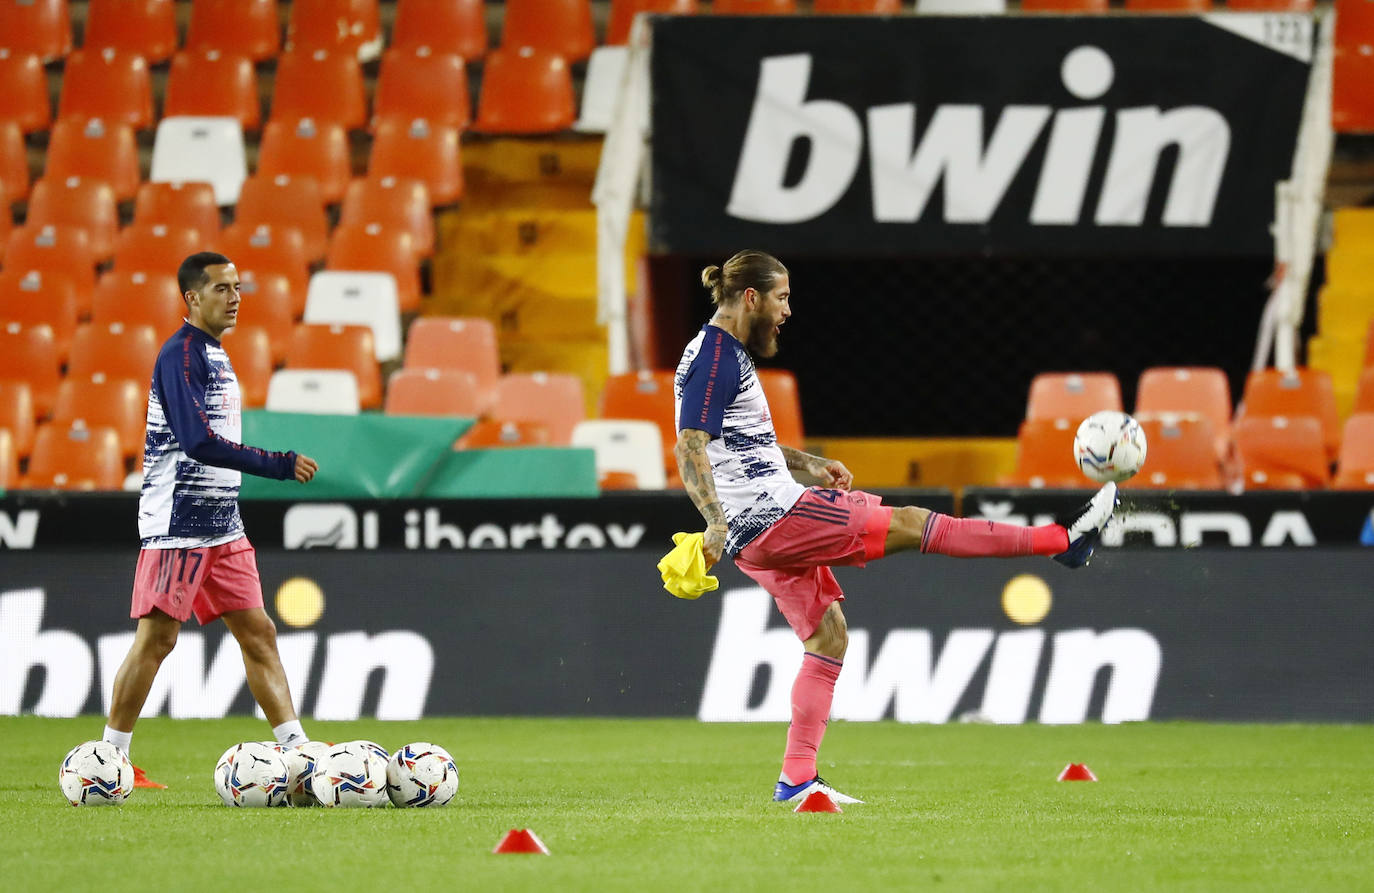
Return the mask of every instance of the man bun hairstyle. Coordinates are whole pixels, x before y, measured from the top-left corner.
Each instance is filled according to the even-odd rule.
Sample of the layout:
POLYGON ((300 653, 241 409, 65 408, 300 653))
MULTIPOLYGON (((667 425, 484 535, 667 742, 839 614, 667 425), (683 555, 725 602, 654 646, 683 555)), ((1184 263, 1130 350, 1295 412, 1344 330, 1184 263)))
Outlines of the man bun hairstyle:
POLYGON ((181 264, 177 273, 178 286, 183 297, 189 292, 198 290, 205 285, 209 278, 206 268, 213 265, 223 265, 231 263, 230 259, 221 254, 209 251, 202 251, 187 257, 181 264))
POLYGON ((736 253, 721 266, 709 265, 701 271, 702 285, 710 291, 713 304, 720 305, 732 302, 748 288, 753 288, 761 294, 770 291, 781 277, 788 275, 786 267, 774 257, 762 251, 747 249, 736 253))

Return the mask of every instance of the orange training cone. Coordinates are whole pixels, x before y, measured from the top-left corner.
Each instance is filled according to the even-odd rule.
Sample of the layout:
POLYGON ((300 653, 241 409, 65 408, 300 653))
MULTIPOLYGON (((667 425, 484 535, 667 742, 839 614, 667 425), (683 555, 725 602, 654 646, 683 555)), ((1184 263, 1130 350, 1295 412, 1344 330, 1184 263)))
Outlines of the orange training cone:
POLYGON ((802 800, 794 810, 795 813, 841 813, 842 809, 823 791, 816 790, 802 800))
POLYGON ((492 852, 498 854, 507 853, 550 854, 549 850, 534 832, 528 829, 511 829, 501 840, 492 852))
POLYGON ((1098 780, 1089 767, 1081 763, 1069 763, 1058 776, 1058 781, 1092 781, 1094 782, 1098 780))

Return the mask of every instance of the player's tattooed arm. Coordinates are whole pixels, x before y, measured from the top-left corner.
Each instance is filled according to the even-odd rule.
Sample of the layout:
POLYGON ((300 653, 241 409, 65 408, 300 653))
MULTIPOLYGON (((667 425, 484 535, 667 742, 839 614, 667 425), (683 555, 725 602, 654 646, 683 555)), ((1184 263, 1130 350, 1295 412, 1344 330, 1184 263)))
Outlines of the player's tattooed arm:
POLYGON ((789 470, 800 471, 810 476, 822 485, 842 490, 848 490, 852 487, 853 475, 841 462, 810 454, 790 447, 779 445, 789 470))
POLYGON ((707 523, 703 546, 707 564, 712 565, 720 560, 727 531, 725 514, 717 495, 706 449, 710 436, 707 432, 695 429, 683 429, 679 433, 674 451, 685 490, 707 523))

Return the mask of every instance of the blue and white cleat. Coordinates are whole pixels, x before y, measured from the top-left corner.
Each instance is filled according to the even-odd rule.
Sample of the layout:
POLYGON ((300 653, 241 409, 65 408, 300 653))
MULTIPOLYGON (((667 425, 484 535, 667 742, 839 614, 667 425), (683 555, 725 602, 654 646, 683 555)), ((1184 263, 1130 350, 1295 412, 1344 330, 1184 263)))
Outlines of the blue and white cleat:
POLYGON ((824 792, 835 804, 860 804, 864 801, 839 792, 818 776, 806 782, 796 785, 790 785, 780 780, 776 784, 773 795, 773 800, 779 802, 799 802, 817 790, 824 792))
POLYGON ((1054 556, 1054 560, 1070 568, 1077 568, 1087 565, 1102 534, 1120 501, 1115 483, 1107 483, 1080 509, 1057 520, 1068 531, 1069 547, 1066 551, 1054 556))

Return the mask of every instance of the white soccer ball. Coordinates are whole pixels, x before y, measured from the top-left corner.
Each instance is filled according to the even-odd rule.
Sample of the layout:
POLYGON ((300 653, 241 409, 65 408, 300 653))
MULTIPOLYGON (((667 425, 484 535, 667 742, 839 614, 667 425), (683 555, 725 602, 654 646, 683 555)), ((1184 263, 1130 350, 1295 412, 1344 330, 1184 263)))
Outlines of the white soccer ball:
POLYGON ((1074 442, 1074 459, 1081 471, 1088 477, 1100 483, 1124 481, 1137 473, 1145 462, 1147 451, 1146 437, 1139 423, 1129 415, 1115 411, 1100 411, 1083 420, 1077 430, 1074 442))
POLYGON ((274 807, 284 805, 289 785, 289 777, 283 756, 274 745, 253 741, 234 745, 226 750, 217 763, 214 774, 215 787, 224 803, 229 806, 242 807, 274 807))
POLYGON ((314 796, 323 807, 376 807, 387 803, 386 785, 387 757, 381 747, 364 742, 347 742, 331 748, 317 760, 311 783, 314 796))
POLYGON ((103 741, 87 741, 73 748, 65 757, 59 767, 58 782, 65 797, 74 806, 119 805, 129 798, 134 788, 134 769, 125 753, 116 745, 103 741))
POLYGON ((318 759, 329 751, 329 745, 316 741, 309 741, 295 747, 287 748, 283 751, 283 759, 286 764, 289 780, 287 803, 294 807, 305 807, 318 806, 320 802, 314 797, 312 780, 318 759))
POLYGON ((398 749, 391 757, 387 767, 387 794, 396 807, 418 807, 445 806, 455 795, 459 786, 459 772, 451 755, 442 747, 426 742, 415 742, 398 749))

